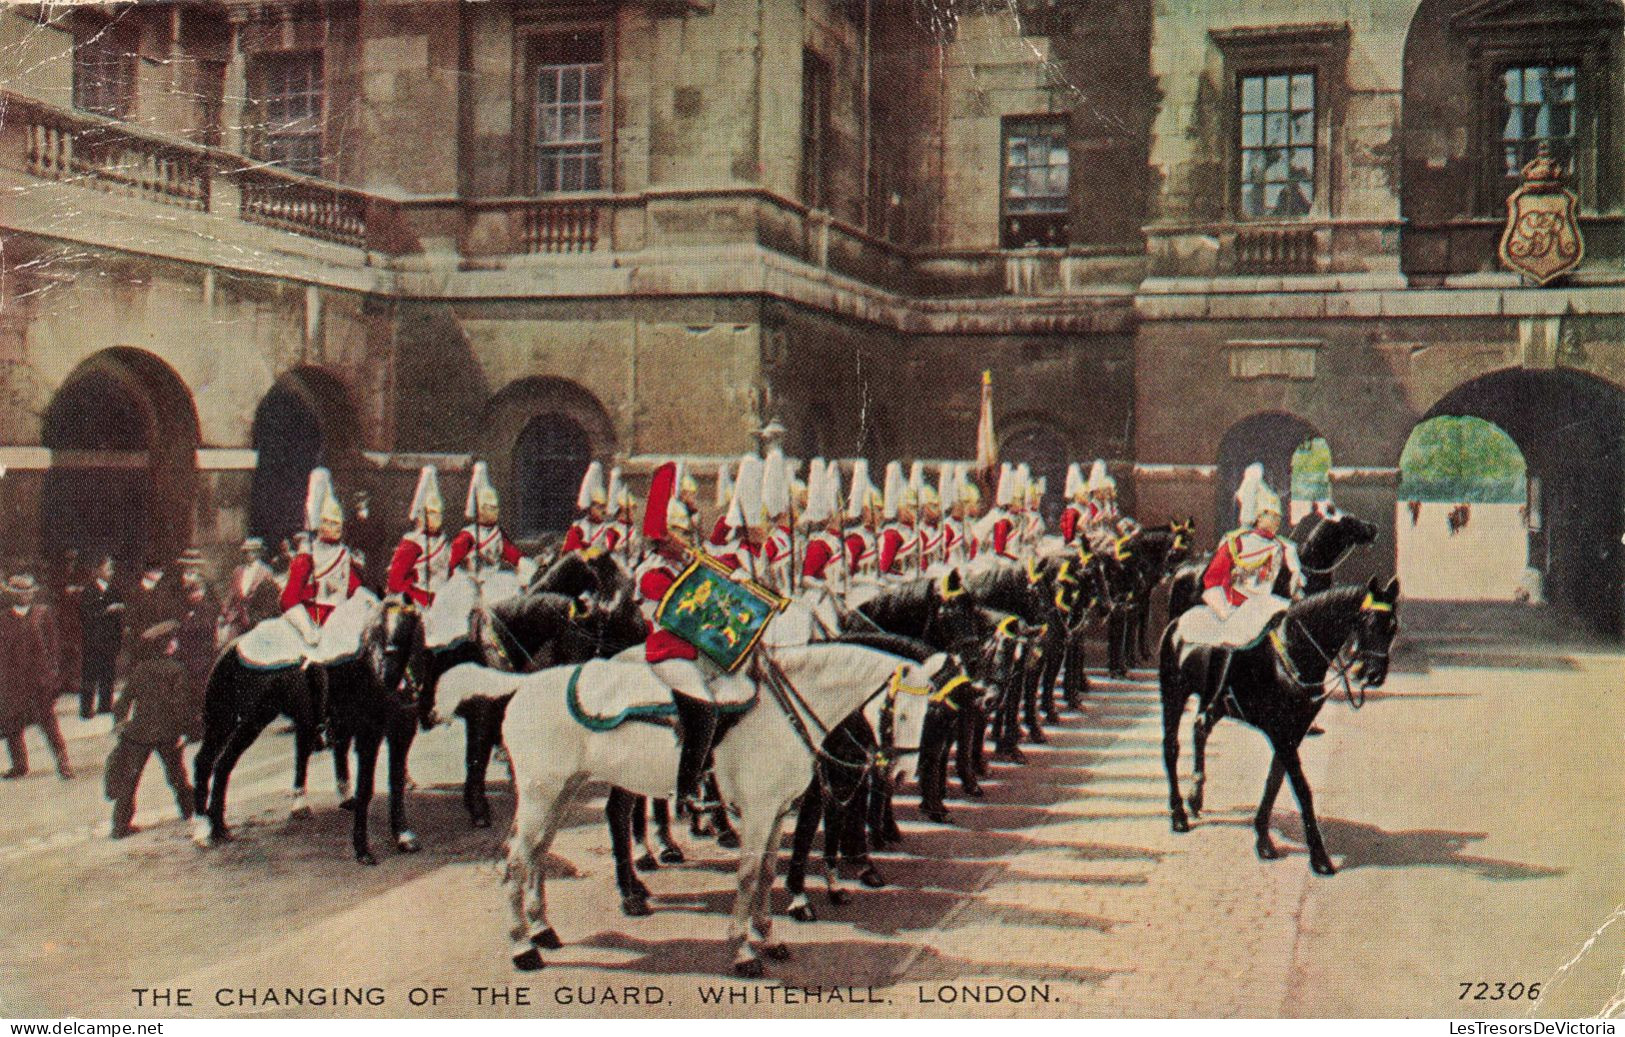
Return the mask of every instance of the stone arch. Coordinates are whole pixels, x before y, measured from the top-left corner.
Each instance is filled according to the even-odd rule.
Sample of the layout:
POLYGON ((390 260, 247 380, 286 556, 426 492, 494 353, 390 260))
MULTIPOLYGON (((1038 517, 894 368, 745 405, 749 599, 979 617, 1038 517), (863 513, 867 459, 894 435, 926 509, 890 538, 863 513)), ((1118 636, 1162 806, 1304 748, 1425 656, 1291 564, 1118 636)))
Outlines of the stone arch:
POLYGON ((493 396, 484 409, 478 443, 478 457, 489 464, 493 481, 505 501, 504 516, 512 535, 528 538, 562 531, 573 518, 575 494, 588 463, 595 458, 608 465, 617 452, 617 435, 608 411, 593 393, 571 380, 536 376, 513 382, 493 396))
POLYGON ((1523 454, 1532 491, 1529 510, 1540 518, 1530 546, 1545 567, 1545 597, 1551 604, 1585 620, 1598 631, 1617 635, 1625 629, 1625 488, 1625 391, 1617 384, 1589 374, 1566 369, 1508 368, 1471 378, 1444 395, 1417 419, 1419 423, 1442 415, 1479 417, 1507 432, 1523 454))
POLYGON ((1236 528, 1237 516, 1234 494, 1248 465, 1257 462, 1264 464, 1266 483, 1281 496, 1284 512, 1290 515, 1293 456, 1300 446, 1311 440, 1325 438, 1316 426, 1300 416, 1285 411, 1268 411, 1253 414, 1232 424, 1221 439, 1216 461, 1215 495, 1213 517, 1215 533, 1236 528))
POLYGON ((131 347, 115 347, 96 352, 74 368, 53 397, 42 419, 42 444, 53 451, 52 467, 44 475, 40 504, 40 549, 52 559, 68 548, 113 554, 126 566, 173 559, 191 540, 198 485, 195 455, 200 442, 198 417, 191 390, 167 362, 151 353, 131 347))
POLYGON ((255 412, 250 441, 257 453, 250 500, 248 531, 274 544, 301 528, 308 475, 312 467, 325 466, 333 471, 336 487, 346 502, 362 472, 360 422, 352 394, 343 379, 322 367, 306 366, 285 371, 263 396, 255 412))
POLYGON ((1046 414, 1017 415, 1006 419, 999 435, 1000 458, 1013 464, 1028 463, 1032 479, 1047 479, 1047 491, 1041 507, 1048 528, 1055 529, 1063 507, 1066 470, 1073 457, 1069 441, 1060 422, 1046 414))

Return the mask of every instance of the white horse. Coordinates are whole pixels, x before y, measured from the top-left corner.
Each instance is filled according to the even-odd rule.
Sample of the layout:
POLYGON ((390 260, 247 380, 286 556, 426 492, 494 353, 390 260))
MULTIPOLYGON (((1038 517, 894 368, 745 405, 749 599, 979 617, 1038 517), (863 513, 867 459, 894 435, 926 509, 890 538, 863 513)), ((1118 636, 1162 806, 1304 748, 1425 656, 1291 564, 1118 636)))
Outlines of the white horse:
MULTIPOLYGON (((529 972, 544 965, 539 950, 563 946, 546 917, 544 859, 572 800, 593 778, 654 799, 669 795, 679 756, 669 727, 629 721, 609 730, 591 730, 573 717, 582 702, 614 703, 618 709, 669 703, 671 694, 646 665, 596 660, 581 667, 559 667, 528 675, 502 675, 517 692, 507 711, 505 734, 517 791, 514 827, 509 839, 506 881, 510 883, 512 958, 516 967, 529 972)), ((715 773, 725 800, 739 808, 741 845, 736 902, 728 931, 735 971, 751 978, 763 974, 762 953, 781 961, 790 955, 785 944, 771 940, 770 893, 783 819, 813 776, 815 757, 772 692, 763 687, 758 701, 715 745, 715 773), (760 951, 749 938, 753 929, 760 951)), ((816 643, 776 650, 773 659, 810 712, 801 721, 815 741, 890 682, 916 687, 941 684, 957 669, 945 653, 918 663, 856 644, 816 643)), ((442 680, 456 697, 462 682, 486 683, 495 675, 467 664, 450 671, 442 680)))

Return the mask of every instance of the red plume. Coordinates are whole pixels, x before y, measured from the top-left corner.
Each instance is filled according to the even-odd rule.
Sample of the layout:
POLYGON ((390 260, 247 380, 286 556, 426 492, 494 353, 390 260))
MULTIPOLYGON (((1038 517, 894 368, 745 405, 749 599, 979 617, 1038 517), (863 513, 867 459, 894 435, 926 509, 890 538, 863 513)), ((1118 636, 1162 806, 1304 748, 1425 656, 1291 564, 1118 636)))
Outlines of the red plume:
POLYGON ((662 540, 667 538, 667 511, 669 503, 676 492, 677 466, 675 462, 668 462, 659 466, 654 473, 647 499, 642 531, 647 540, 662 540))

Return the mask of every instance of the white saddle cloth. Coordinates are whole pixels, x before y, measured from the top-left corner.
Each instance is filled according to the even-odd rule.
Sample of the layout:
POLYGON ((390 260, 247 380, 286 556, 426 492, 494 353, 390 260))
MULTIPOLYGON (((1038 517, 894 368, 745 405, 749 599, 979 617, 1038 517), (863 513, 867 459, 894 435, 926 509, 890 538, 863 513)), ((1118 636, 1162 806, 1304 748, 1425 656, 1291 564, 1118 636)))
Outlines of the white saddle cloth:
POLYGON ((505 570, 486 571, 478 582, 465 571, 455 572, 438 591, 424 616, 425 644, 431 650, 443 649, 467 639, 471 632, 473 611, 479 607, 489 607, 518 596, 526 587, 519 574, 505 570))
POLYGON ((647 664, 596 659, 585 663, 574 685, 574 699, 572 713, 596 726, 611 726, 631 716, 674 714, 675 709, 670 688, 658 678, 647 664))
POLYGON ((1271 619, 1287 609, 1291 603, 1285 599, 1269 594, 1260 594, 1252 597, 1232 610, 1227 619, 1223 619, 1207 604, 1198 604, 1180 617, 1176 631, 1184 647, 1199 645, 1232 648, 1249 647, 1260 639, 1271 619))
POLYGON ((320 637, 315 645, 310 644, 287 614, 263 620, 239 639, 237 650, 242 661, 249 666, 265 669, 298 665, 306 660, 323 665, 344 661, 360 654, 362 634, 375 618, 382 602, 369 590, 361 587, 349 599, 337 606, 320 629, 320 637))

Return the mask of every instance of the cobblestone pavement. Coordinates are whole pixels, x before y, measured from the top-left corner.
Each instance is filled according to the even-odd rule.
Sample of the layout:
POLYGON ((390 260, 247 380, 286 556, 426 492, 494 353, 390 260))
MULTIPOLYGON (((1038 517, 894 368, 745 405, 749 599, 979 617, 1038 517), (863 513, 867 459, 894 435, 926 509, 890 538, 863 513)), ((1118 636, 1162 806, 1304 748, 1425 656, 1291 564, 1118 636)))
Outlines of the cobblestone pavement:
POLYGON ((98 762, 107 752, 106 720, 69 723, 78 780, 39 776, 0 786, 0 1014, 141 1015, 132 987, 190 988, 194 1008, 159 1007, 155 1014, 664 1014, 1447 1016, 1592 1015, 1608 1009, 1625 965, 1620 808, 1625 704, 1620 654, 1482 650, 1490 665, 1395 673, 1359 713, 1331 705, 1304 754, 1327 842, 1342 872, 1328 880, 1309 873, 1295 803, 1283 792, 1274 823, 1287 857, 1269 864, 1253 856, 1250 820, 1268 763, 1260 735, 1229 722, 1210 741, 1208 811, 1187 836, 1169 831, 1155 683, 1098 681, 1082 713, 1069 713, 1024 767, 997 765, 982 802, 954 802, 952 827, 926 824, 903 805, 905 851, 879 858, 890 884, 833 907, 817 892, 818 922, 777 921, 795 954, 760 983, 733 983, 722 939, 733 888, 733 855, 708 840, 687 839, 691 862, 647 876, 657 914, 640 920, 621 917, 597 799, 580 805, 557 844, 549 898, 553 922, 566 943, 543 972, 521 977, 508 966, 499 851, 509 800, 496 795, 498 830, 470 830, 460 805, 461 729, 438 729, 419 739, 409 811, 426 851, 405 857, 388 850, 383 803, 373 806, 380 868, 360 868, 349 858, 348 816, 336 809, 326 757, 312 761, 312 819, 285 817, 291 739, 268 733, 243 761, 232 789, 236 841, 205 853, 186 842, 155 762, 143 781, 143 833, 119 844, 107 841, 98 762), (266 1005, 265 990, 380 987, 383 1006, 266 1005), (772 1005, 790 996, 775 985, 821 988, 824 1004, 772 1005), (1459 1000, 1463 983, 1507 984, 1500 1000, 1459 1000), (1537 1007, 1504 994, 1539 981, 1546 999, 1537 1007), (439 1006, 408 1003, 417 988, 446 988, 439 1006))

